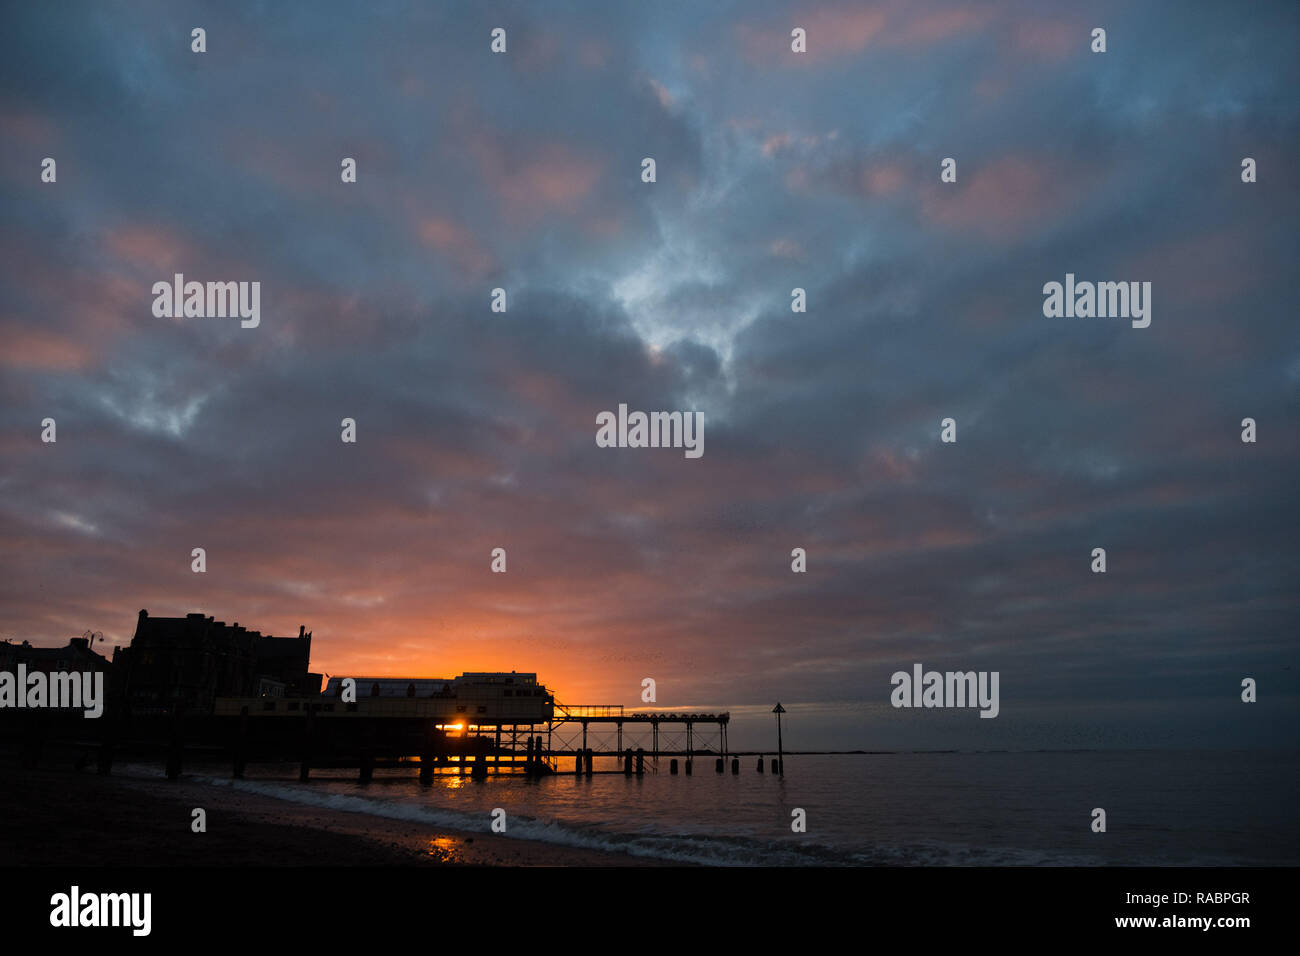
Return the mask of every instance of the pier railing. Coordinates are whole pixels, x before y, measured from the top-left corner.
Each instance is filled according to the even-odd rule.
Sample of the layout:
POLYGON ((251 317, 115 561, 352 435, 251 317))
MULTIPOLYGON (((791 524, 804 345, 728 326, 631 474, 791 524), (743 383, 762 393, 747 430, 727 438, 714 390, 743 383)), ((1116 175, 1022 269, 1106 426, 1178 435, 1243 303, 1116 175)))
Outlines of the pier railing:
POLYGON ((624 709, 622 705, 569 705, 556 702, 554 706, 557 713, 571 718, 596 717, 618 717, 623 715, 624 709))

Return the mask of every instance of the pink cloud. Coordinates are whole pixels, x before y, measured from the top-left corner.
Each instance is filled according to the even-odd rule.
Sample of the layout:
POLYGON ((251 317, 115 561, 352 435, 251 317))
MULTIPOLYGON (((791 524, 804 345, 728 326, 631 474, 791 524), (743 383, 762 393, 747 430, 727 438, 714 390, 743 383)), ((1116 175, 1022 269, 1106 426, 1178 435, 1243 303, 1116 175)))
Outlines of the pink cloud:
POLYGON ((947 10, 925 13, 916 17, 902 26, 897 35, 897 41, 903 45, 912 46, 929 45, 962 33, 970 32, 982 26, 989 18, 989 11, 966 8, 952 8, 947 10))
POLYGON ((113 256, 136 268, 167 272, 182 266, 187 262, 197 259, 194 247, 169 228, 160 225, 132 224, 109 231, 105 238, 105 245, 113 256))
POLYGON ((664 85, 654 78, 648 80, 649 85, 661 107, 666 111, 671 109, 675 102, 673 96, 664 85))
POLYGON ((579 46, 579 61, 585 66, 592 69, 598 69, 604 67, 612 54, 612 48, 608 43, 599 39, 589 38, 582 41, 579 46))
POLYGON ((867 195, 888 195, 898 192, 905 183, 905 175, 903 169, 895 164, 883 163, 869 166, 863 170, 862 182, 867 195))
POLYGON ((741 49, 749 60, 769 65, 803 66, 830 59, 859 54, 874 44, 912 48, 932 45, 981 28, 992 18, 991 10, 974 7, 950 7, 946 9, 918 11, 918 5, 905 2, 883 4, 825 4, 790 14, 788 24, 739 24, 736 30, 741 49), (797 26, 807 30, 807 54, 790 56, 791 32, 797 26))
POLYGON ((1157 246, 1136 259, 1130 268, 1134 277, 1150 280, 1166 302, 1191 305, 1224 302, 1261 281, 1259 271, 1254 264, 1258 260, 1253 235, 1239 227, 1193 236, 1183 236, 1157 246))
POLYGON ((58 137, 57 130, 50 120, 18 104, 14 103, 0 106, 0 128, 4 139, 20 142, 31 146, 56 144, 58 137))
POLYGON ((859 53, 884 29, 886 20, 884 12, 878 9, 856 6, 821 6, 801 15, 793 15, 788 25, 758 27, 744 22, 736 26, 737 39, 746 57, 756 63, 796 66, 814 63, 821 60, 859 53), (797 26, 807 30, 808 53, 794 55, 791 50, 791 31, 797 26))
POLYGON ((791 142, 791 136, 786 133, 779 133, 768 136, 764 141, 761 147, 761 151, 764 156, 770 157, 789 146, 791 142))
POLYGON ((1080 176, 1061 169, 1059 160, 1045 157, 1040 158, 1017 154, 1004 157, 988 165, 972 169, 958 165, 958 184, 940 184, 936 181, 923 199, 923 212, 930 221, 950 228, 981 233, 992 238, 1007 238, 1020 232, 1035 220, 1059 215, 1068 204, 1078 200, 1080 176))
POLYGON ((784 238, 774 240, 769 243, 768 250, 774 257, 783 258, 802 262, 806 257, 805 251, 799 243, 793 240, 784 238))
POLYGON ((1091 33, 1076 22, 1034 20, 1030 19, 1018 23, 1013 34, 1015 46, 1021 51, 1042 59, 1058 60, 1087 50, 1091 33))
POLYGON ((449 257, 458 268, 473 275, 480 276, 490 272, 496 263, 491 254, 480 246, 475 236, 470 230, 450 219, 434 216, 421 219, 417 228, 421 241, 427 246, 449 257))
POLYGON ((885 13, 878 9, 860 6, 827 7, 814 9, 805 19, 805 26, 809 33, 810 41, 815 37, 817 50, 831 56, 837 56, 861 52, 884 28, 886 21, 885 13))
POLYGON ((624 223, 622 217, 616 214, 590 216, 585 223, 585 230, 595 236, 607 238, 622 234, 624 227, 624 223))
POLYGON ((512 215, 532 218, 555 208, 572 206, 590 194, 603 174, 603 163, 594 157, 580 154, 564 143, 523 144, 516 148, 507 149, 504 144, 492 137, 479 136, 472 145, 481 173, 490 189, 499 196, 512 215))
POLYGON ((0 323, 5 347, 0 352, 0 363, 13 368, 49 371, 75 371, 88 367, 94 360, 94 351, 83 338, 74 339, 48 330, 17 325, 8 321, 0 323))

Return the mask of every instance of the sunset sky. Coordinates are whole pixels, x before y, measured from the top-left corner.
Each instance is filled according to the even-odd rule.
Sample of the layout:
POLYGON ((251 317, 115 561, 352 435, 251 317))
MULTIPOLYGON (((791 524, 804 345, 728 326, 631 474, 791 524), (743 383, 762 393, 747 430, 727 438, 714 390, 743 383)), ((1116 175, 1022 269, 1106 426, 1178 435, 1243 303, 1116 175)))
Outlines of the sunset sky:
POLYGON ((1244 746, 1295 741, 1300 600, 1300 334, 1295 301, 1300 107, 1295 4, 794 3, 529 3, 362 4, 20 3, 5 5, 0 76, 0 638, 58 645, 91 627, 126 645, 141 607, 160 617, 198 611, 279 636, 314 630, 313 669, 335 674, 451 676, 463 670, 535 670, 563 702, 638 704, 642 677, 656 678, 659 707, 751 707, 765 734, 779 698, 799 746, 1244 746), (891 710, 889 675, 912 666, 1001 672, 1000 718, 891 710), (1042 285, 1065 278, 1152 282, 1152 322, 1044 318, 1042 285), (225 318, 155 318, 151 286, 181 272, 187 279, 261 282, 260 327, 225 318), (705 452, 596 447, 596 415, 618 408, 704 412, 705 452), (1245 676, 1259 680, 1259 705, 1239 701, 1245 676), (790 52, 792 27, 808 30, 808 54, 790 52), (358 183, 340 183, 341 158, 357 159, 358 183), (957 184, 939 182, 942 158, 957 158, 957 184), (1092 548, 1107 548, 1108 573, 1090 573, 1092 548), (808 549, 808 573, 791 573, 792 548, 808 549), (489 311, 492 288, 507 289, 508 313, 489 311), (489 51, 492 28, 507 29, 507 54, 489 51), (1092 28, 1107 29, 1107 53, 1089 52, 1092 28), (791 288, 807 289, 807 313, 791 313, 791 288), (358 443, 340 442, 342 418, 356 418, 358 443), (942 418, 957 420, 957 443, 939 442, 942 418), (1241 182, 1242 157, 1258 161, 1258 183, 1241 182), (42 158, 57 159, 57 183, 40 182, 42 158), (641 158, 656 158, 657 183, 641 182, 641 158), (207 29, 207 53, 190 52, 194 26, 207 29), (508 573, 488 569, 495 547, 507 549, 508 573), (1246 416, 1258 421, 1258 443, 1239 440, 1246 416), (207 573, 190 571, 193 547, 206 548, 207 573), (57 420, 57 443, 41 443, 43 418, 57 420))

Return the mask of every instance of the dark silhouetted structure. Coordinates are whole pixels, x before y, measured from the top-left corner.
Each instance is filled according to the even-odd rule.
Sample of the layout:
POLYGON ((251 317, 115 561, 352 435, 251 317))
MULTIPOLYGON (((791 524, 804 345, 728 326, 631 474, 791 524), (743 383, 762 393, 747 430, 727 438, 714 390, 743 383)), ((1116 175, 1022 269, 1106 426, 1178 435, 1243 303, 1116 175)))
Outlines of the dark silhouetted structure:
POLYGON ((131 712, 140 715, 172 713, 177 707, 190 714, 210 714, 217 697, 313 697, 319 695, 321 676, 308 671, 312 635, 301 626, 298 638, 271 637, 194 612, 181 618, 152 618, 142 609, 130 647, 116 649, 113 660, 120 692, 131 712))
POLYGON ((24 664, 28 673, 40 672, 44 673, 82 671, 108 671, 110 666, 109 660, 92 650, 87 637, 77 637, 70 640, 67 646, 60 648, 35 647, 26 641, 16 645, 7 640, 0 643, 0 671, 15 672, 18 665, 24 664))

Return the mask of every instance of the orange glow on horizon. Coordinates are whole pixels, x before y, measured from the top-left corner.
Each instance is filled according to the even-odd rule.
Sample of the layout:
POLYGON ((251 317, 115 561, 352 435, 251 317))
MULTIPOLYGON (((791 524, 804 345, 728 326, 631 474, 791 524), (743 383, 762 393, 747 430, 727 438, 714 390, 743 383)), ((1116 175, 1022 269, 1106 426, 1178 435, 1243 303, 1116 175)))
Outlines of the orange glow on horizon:
MULTIPOLYGON (((507 672, 536 673, 538 681, 560 701, 616 703, 605 688, 626 682, 619 660, 593 662, 591 650, 609 648, 607 633, 589 641, 581 638, 569 626, 556 626, 566 637, 552 640, 538 636, 536 620, 520 621, 509 615, 491 615, 489 620, 456 615, 439 617, 431 628, 427 618, 417 615, 417 625, 405 615, 377 617, 336 611, 330 615, 328 633, 323 621, 317 627, 311 651, 311 670, 337 676, 453 678, 465 672, 507 672)), ((279 626, 273 624, 262 633, 296 633, 297 625, 279 626)))

